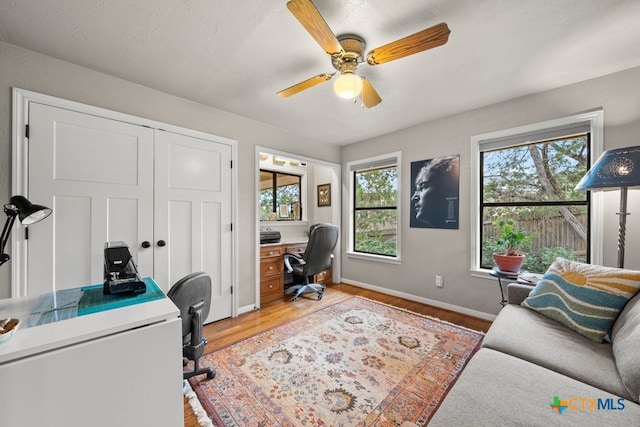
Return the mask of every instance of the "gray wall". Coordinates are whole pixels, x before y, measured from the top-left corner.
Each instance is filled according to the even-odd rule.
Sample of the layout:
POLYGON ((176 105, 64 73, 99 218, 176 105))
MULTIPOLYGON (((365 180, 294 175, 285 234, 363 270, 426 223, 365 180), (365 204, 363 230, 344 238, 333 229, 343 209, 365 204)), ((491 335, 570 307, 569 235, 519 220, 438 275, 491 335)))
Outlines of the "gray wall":
MULTIPOLYGON (((343 255, 342 279, 388 289, 485 313, 497 313, 500 309, 498 288, 495 280, 470 277, 470 137, 475 135, 563 117, 603 107, 605 124, 604 135, 605 149, 640 145, 640 67, 551 91, 520 98, 438 120, 345 147, 342 152, 342 163, 398 150, 402 150, 402 249, 402 265, 397 265, 352 259, 343 255), (410 162, 451 154, 460 154, 460 230, 409 229, 409 197, 410 162), (444 274, 445 287, 441 289, 435 288, 435 274, 444 274)), ((604 230, 604 265, 615 266, 617 258, 617 239, 619 190, 605 193, 604 230)), ((626 267, 640 269, 640 190, 629 190, 629 210, 632 214, 627 219, 626 267)), ((343 172, 343 186, 348 182, 343 172)))
MULTIPOLYGON (((3 205, 11 195, 11 145, 12 87, 16 87, 108 109, 237 140, 238 157, 235 165, 238 169, 238 184, 237 195, 253 195, 255 186, 255 146, 259 145, 283 151, 291 151, 307 157, 339 163, 339 148, 324 146, 316 141, 306 139, 271 126, 186 100, 30 51, 0 42, 0 200, 3 205)), ((233 229, 238 231, 238 242, 241 265, 236 283, 240 307, 253 304, 255 288, 253 255, 255 250, 255 198, 251 196, 238 197, 238 225, 233 229)), ((0 268, 0 298, 10 297, 10 274, 11 262, 0 268)))
MULTIPOLYGON (((343 257, 342 278, 487 313, 497 313, 499 296, 495 281, 470 277, 469 268, 469 173, 470 139, 473 135, 566 116, 600 107, 604 108, 606 149, 640 144, 640 68, 623 72, 563 88, 506 102, 428 123, 340 149, 326 146, 261 123, 228 113, 0 42, 0 200, 8 200, 11 194, 11 87, 17 87, 238 140, 238 195, 252 195, 254 191, 255 145, 338 163, 398 150, 402 150, 404 188, 402 241, 403 265, 381 264, 343 257), (455 230, 410 229, 408 225, 409 199, 407 194, 410 162, 448 154, 461 154, 460 230, 455 230), (433 283, 435 274, 444 274, 445 288, 437 290, 433 283)), ((240 258, 244 260, 237 279, 240 307, 252 304, 254 299, 255 197, 245 196, 238 200, 238 239, 240 258)), ((629 192, 629 210, 626 266, 640 269, 640 189, 629 192)), ((618 192, 606 193, 604 260, 605 265, 615 265, 616 253, 618 192)), ((0 298, 8 297, 10 292, 10 262, 0 268, 0 298)))

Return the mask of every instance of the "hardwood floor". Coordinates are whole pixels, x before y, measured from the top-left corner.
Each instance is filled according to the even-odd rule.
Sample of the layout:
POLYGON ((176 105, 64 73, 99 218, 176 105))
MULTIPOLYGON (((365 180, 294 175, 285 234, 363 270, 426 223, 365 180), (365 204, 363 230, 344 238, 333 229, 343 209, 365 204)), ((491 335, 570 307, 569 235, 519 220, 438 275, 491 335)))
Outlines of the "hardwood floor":
MULTIPOLYGON (((489 321, 468 316, 455 312, 360 288, 345 284, 337 284, 329 286, 322 300, 304 296, 292 303, 289 297, 263 305, 261 309, 246 313, 234 318, 225 319, 205 326, 204 333, 208 341, 206 353, 212 352, 284 323, 291 321, 348 298, 357 295, 422 314, 427 315, 472 329, 486 332, 491 324, 489 321)), ((185 398, 184 411, 184 427, 198 427, 198 422, 185 398)))

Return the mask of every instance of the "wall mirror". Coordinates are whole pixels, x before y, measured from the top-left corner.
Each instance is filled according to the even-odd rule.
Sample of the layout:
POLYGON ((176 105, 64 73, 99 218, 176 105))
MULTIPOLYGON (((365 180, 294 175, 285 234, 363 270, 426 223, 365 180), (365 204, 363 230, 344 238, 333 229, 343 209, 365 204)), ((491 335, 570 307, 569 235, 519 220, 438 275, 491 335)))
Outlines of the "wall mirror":
POLYGON ((259 209, 260 221, 297 221, 302 219, 302 175, 291 173, 278 172, 264 169, 260 169, 259 182, 259 209))

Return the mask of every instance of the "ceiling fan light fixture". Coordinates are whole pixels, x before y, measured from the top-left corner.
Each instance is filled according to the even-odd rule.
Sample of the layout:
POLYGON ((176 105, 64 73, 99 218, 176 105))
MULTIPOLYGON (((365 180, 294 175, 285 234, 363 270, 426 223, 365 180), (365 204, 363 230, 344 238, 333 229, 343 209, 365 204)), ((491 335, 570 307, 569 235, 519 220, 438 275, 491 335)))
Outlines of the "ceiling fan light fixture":
POLYGON ((354 73, 347 72, 342 74, 335 80, 334 87, 334 91, 338 97, 346 99, 352 99, 357 97, 361 94, 363 87, 362 79, 354 73))

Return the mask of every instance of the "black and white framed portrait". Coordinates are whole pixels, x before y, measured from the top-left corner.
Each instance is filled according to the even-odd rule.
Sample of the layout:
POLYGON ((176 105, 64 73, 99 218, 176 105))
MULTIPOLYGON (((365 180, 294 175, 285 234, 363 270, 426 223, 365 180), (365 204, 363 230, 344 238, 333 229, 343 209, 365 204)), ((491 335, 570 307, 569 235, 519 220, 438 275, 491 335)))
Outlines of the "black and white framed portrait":
POLYGON ((411 162, 411 208, 410 227, 418 228, 459 229, 459 171, 460 155, 453 155, 426 160, 411 162))

